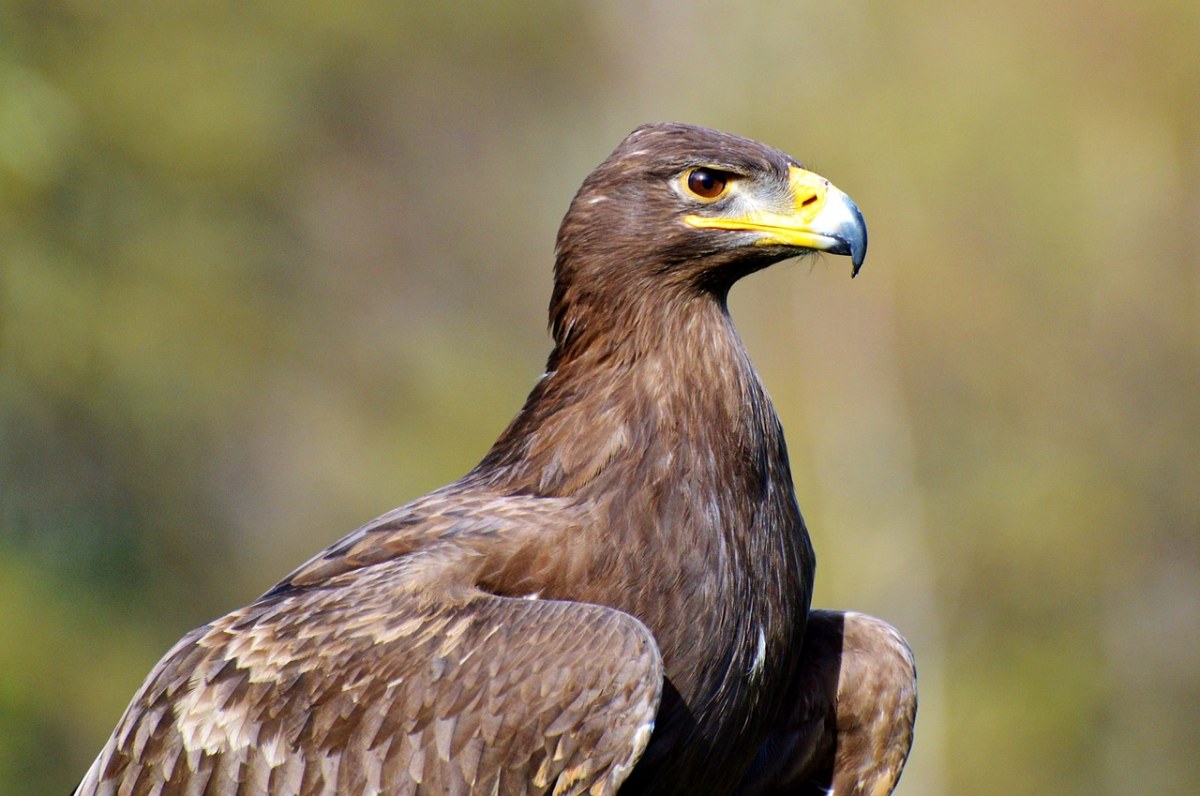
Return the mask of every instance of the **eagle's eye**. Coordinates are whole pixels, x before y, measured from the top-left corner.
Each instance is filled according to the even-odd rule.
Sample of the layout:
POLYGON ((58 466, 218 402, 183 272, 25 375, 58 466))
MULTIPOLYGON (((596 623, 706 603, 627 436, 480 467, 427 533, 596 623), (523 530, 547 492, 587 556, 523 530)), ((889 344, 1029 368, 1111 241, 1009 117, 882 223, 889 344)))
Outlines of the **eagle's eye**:
POLYGON ((689 193, 704 201, 714 201, 724 195, 728 187, 728 177, 723 173, 706 167, 699 167, 692 170, 685 175, 685 184, 689 193))

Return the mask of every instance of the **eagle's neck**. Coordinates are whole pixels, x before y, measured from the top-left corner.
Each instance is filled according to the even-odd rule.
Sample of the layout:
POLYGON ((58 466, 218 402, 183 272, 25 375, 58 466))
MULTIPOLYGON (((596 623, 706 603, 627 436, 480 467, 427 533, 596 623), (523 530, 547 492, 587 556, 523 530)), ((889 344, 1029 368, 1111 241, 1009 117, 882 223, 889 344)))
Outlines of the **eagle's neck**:
POLYGON ((547 587, 546 596, 614 604, 647 622, 659 642, 671 681, 696 715, 702 736, 707 725, 743 726, 752 741, 756 722, 771 711, 757 701, 790 675, 810 597, 813 556, 796 505, 781 427, 772 405, 729 318, 721 295, 698 294, 612 308, 600 317, 577 316, 574 327, 563 326, 547 372, 520 413, 475 473, 493 489, 571 499, 579 509, 576 544, 596 553, 594 564, 573 566, 568 580, 547 587))
POLYGON ((544 373, 521 411, 479 467, 495 486, 521 492, 561 497, 587 495, 618 488, 631 493, 663 479, 674 484, 687 466, 686 481, 696 491, 757 491, 776 466, 787 467, 781 430, 774 409, 729 318, 723 296, 700 291, 660 291, 651 296, 588 297, 601 306, 593 307, 582 300, 552 315, 555 343, 544 373))

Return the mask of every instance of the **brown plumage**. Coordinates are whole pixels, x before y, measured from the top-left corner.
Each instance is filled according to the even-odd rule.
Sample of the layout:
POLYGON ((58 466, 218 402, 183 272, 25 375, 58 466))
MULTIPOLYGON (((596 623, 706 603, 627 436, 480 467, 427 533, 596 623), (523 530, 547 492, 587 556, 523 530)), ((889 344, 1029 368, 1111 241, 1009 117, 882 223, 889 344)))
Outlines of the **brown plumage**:
POLYGON ((854 613, 809 612, 814 557, 794 496, 782 428, 726 312, 726 292, 739 277, 810 249, 851 254, 856 272, 867 245, 861 216, 846 196, 781 152, 745 139, 679 124, 657 124, 635 130, 584 182, 559 230, 550 318, 554 344, 545 375, 483 461, 462 479, 366 524, 299 568, 260 599, 186 635, 151 672, 78 790, 79 794, 360 794, 791 793, 888 794, 899 777, 911 740, 916 696, 911 654, 900 635, 883 623, 854 613))

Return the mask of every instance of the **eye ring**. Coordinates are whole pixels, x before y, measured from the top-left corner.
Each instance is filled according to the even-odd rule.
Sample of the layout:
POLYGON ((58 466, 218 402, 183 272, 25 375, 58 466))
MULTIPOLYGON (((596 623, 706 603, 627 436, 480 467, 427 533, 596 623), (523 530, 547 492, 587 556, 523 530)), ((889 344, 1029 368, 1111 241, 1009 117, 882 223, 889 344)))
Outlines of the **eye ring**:
POLYGON ((699 200, 706 202, 712 202, 721 198, 728 191, 729 179, 726 173, 707 167, 697 167, 687 172, 684 176, 682 182, 688 193, 699 200))

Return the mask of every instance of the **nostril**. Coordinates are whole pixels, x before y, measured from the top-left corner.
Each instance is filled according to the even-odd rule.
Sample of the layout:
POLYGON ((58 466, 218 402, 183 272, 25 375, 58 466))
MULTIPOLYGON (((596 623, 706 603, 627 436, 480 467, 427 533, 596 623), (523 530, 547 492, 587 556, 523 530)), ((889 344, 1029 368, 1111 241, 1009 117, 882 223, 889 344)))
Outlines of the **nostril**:
POLYGON ((812 194, 801 202, 801 207, 806 207, 817 201, 818 197, 816 194, 812 194))

